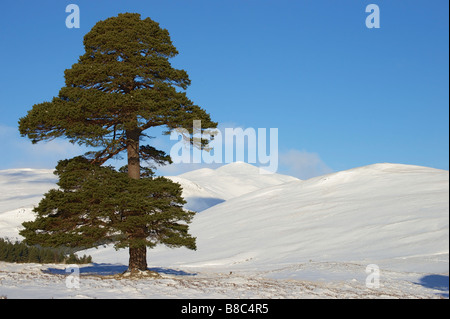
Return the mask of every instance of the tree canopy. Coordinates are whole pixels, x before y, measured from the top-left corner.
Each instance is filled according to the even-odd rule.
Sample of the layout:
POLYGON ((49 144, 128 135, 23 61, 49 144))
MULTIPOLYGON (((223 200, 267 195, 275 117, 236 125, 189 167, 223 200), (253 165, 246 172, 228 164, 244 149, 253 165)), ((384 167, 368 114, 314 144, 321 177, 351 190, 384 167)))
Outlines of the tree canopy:
POLYGON ((19 121, 19 132, 35 143, 61 137, 78 144, 95 148, 81 157, 60 161, 55 171, 59 178, 59 189, 49 191, 34 210, 38 215, 36 221, 24 223, 25 229, 21 232, 27 242, 53 246, 62 245, 89 247, 108 242, 114 242, 117 248, 129 247, 130 255, 129 269, 146 270, 146 248, 162 243, 171 247, 184 246, 191 249, 195 249, 195 239, 188 234, 188 225, 194 213, 183 210, 180 185, 163 178, 153 178, 151 169, 155 166, 171 163, 170 156, 150 145, 143 143, 151 140, 147 130, 156 127, 164 127, 167 135, 172 129, 183 128, 187 138, 194 146, 201 147, 207 146, 208 140, 197 141, 194 135, 193 120, 202 120, 202 131, 216 127, 217 123, 212 121, 208 113, 189 99, 184 91, 191 83, 186 71, 173 68, 169 60, 179 54, 170 38, 168 31, 149 18, 142 19, 138 13, 124 13, 99 22, 86 34, 83 41, 85 52, 71 68, 65 71, 65 85, 52 100, 36 104, 19 121), (110 159, 119 157, 123 153, 127 154, 127 166, 118 171, 110 166, 102 166, 110 159), (141 165, 142 160, 148 162, 149 166, 145 167, 141 165))

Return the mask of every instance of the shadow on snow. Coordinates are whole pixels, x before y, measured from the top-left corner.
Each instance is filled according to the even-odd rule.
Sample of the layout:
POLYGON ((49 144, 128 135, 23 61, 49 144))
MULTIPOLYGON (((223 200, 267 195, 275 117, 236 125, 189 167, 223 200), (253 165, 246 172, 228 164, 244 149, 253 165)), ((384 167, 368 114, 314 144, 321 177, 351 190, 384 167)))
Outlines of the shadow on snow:
POLYGON ((198 197, 188 197, 184 199, 188 202, 187 203, 184 207, 187 209, 197 212, 201 212, 211 207, 219 204, 224 202, 225 200, 220 198, 198 197))
MULTIPOLYGON (((96 275, 105 276, 119 274, 124 272, 129 268, 125 265, 102 263, 94 263, 86 266, 82 266, 78 267, 80 275, 96 275)), ((183 276, 193 276, 197 273, 191 273, 180 270, 171 269, 169 268, 154 267, 149 269, 150 271, 154 271, 158 273, 170 275, 183 276)), ((68 275, 72 273, 74 269, 74 265, 67 265, 67 268, 63 269, 57 268, 49 268, 42 271, 50 274, 64 275, 68 275)))
POLYGON ((444 297, 448 298, 449 296, 449 276, 447 275, 429 275, 422 277, 418 283, 416 283, 424 287, 436 290, 442 291, 443 292, 438 294, 444 297))

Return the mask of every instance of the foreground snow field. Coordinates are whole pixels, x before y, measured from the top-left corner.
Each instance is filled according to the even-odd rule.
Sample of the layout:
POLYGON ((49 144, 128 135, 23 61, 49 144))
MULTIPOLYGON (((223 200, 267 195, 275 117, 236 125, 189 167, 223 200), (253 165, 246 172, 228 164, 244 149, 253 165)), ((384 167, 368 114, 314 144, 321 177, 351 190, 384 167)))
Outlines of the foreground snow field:
MULTIPOLYGON (((449 248, 449 171, 416 166, 395 164, 377 164, 330 174, 303 181, 284 175, 260 175, 257 168, 245 163, 232 163, 215 170, 203 169, 171 177, 183 186, 188 208, 199 211, 190 227, 192 234, 197 237, 197 251, 159 247, 148 251, 148 265, 163 276, 158 279, 115 279, 108 276, 125 271, 129 256, 126 250, 116 251, 110 246, 79 252, 92 255, 95 264, 80 266, 79 288, 67 287, 65 265, 12 264, 0 262, 0 296, 11 298, 361 298, 448 298, 449 248)), ((19 238, 18 231, 22 222, 33 218, 32 206, 38 203, 41 195, 56 184, 51 170, 0 170, 0 237, 19 238)))
POLYGON ((74 298, 78 299, 93 298, 105 299, 122 298, 158 298, 209 299, 213 298, 228 299, 286 299, 340 299, 344 298, 361 299, 371 298, 378 299, 394 298, 407 299, 424 298, 429 299, 448 298, 448 276, 440 275, 425 275, 418 273, 407 273, 388 271, 382 271, 380 288, 369 288, 365 286, 365 279, 364 265, 345 263, 307 263, 288 266, 270 271, 253 271, 225 273, 202 270, 195 272, 165 268, 152 268, 163 276, 158 279, 116 279, 108 277, 109 273, 113 274, 127 269, 124 265, 96 264, 81 266, 81 274, 78 288, 68 285, 68 275, 65 270, 65 265, 13 264, 0 262, 0 300, 3 295, 9 299, 26 298, 74 298), (304 279, 274 279, 269 275, 286 272, 297 272, 302 270, 304 279), (329 280, 317 279, 317 273, 327 273, 329 280), (339 278, 350 276, 351 280, 339 278))

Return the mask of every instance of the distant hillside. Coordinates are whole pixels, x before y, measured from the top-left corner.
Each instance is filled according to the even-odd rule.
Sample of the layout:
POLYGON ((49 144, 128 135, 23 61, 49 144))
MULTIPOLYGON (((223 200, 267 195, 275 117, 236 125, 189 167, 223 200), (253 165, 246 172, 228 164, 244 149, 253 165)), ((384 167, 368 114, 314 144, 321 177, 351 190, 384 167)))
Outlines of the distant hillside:
POLYGON ((176 176, 167 176, 172 180, 181 184, 183 188, 183 195, 187 201, 186 208, 196 211, 201 211, 229 199, 243 195, 267 187, 300 180, 294 177, 278 174, 260 174, 258 167, 242 162, 235 162, 220 167, 214 170, 207 168, 199 169, 176 176))

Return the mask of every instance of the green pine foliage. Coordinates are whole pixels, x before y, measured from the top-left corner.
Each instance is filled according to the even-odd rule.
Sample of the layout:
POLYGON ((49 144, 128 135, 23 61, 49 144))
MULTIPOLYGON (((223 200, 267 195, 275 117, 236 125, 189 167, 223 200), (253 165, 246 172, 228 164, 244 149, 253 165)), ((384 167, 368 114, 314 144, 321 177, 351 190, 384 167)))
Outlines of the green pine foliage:
MULTIPOLYGON (((84 38, 85 52, 73 66, 65 71, 65 85, 60 91, 58 96, 49 101, 37 104, 19 122, 19 130, 22 136, 27 136, 35 143, 60 137, 67 137, 71 142, 101 149, 90 155, 101 164, 127 150, 130 139, 137 142, 147 135, 143 132, 152 127, 162 126, 167 128, 166 133, 175 128, 185 128, 192 134, 193 120, 202 120, 202 128, 215 128, 217 125, 203 109, 192 102, 183 91, 189 86, 191 82, 186 71, 173 68, 168 60, 178 55, 178 51, 172 43, 168 31, 149 18, 141 19, 139 14, 127 13, 98 22, 84 38)), ((167 162, 170 158, 148 145, 137 147, 141 159, 159 164, 167 162)))
POLYGON ((70 160, 59 161, 55 173, 59 176, 58 189, 53 189, 48 192, 34 210, 37 214, 35 221, 23 222, 24 229, 19 234, 25 237, 26 244, 33 245, 37 244, 50 247, 78 247, 89 248, 108 243, 114 243, 116 248, 135 247, 147 247, 151 248, 160 243, 172 247, 184 246, 190 249, 195 249, 195 238, 188 234, 188 225, 196 213, 183 209, 184 202, 180 185, 162 177, 148 177, 135 180, 128 177, 126 173, 116 171, 113 167, 95 165, 84 157, 77 157, 70 160))
POLYGON ((66 254, 64 249, 46 248, 38 246, 30 246, 22 242, 17 241, 13 243, 0 237, 0 261, 19 263, 56 263, 79 264, 83 264, 92 263, 92 257, 84 255, 83 257, 77 257, 74 253, 66 254))

